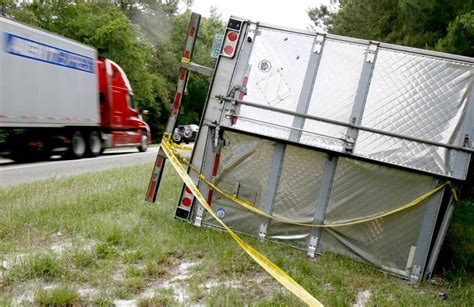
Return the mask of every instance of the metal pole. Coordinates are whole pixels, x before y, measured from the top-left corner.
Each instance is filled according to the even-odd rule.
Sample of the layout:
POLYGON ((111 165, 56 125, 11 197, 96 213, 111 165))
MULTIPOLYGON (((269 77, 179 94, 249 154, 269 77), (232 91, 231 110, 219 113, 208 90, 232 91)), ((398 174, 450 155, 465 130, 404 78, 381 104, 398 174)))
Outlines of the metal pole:
POLYGON ((359 125, 325 118, 317 116, 309 115, 293 111, 281 109, 253 102, 245 101, 238 99, 228 97, 220 96, 215 97, 221 100, 232 102, 238 104, 245 105, 262 109, 286 114, 297 116, 304 118, 323 122, 336 125, 353 128, 365 131, 387 136, 422 143, 430 145, 474 153, 474 149, 466 147, 457 146, 449 144, 431 141, 409 136, 399 134, 359 125))
MULTIPOLYGON (((180 67, 177 88, 173 104, 172 111, 165 130, 165 134, 171 135, 175 127, 181 106, 182 97, 185 89, 188 76, 188 70, 184 67, 180 67)), ((160 147, 156 160, 149 184, 146 196, 146 202, 155 202, 163 171, 165 162, 165 154, 164 152, 160 147)), ((192 12, 190 23, 188 29, 185 49, 183 53, 183 60, 189 62, 190 62, 198 32, 201 15, 192 12)))
MULTIPOLYGON (((182 97, 185 89, 188 77, 188 69, 182 66, 179 71, 179 77, 174 101, 171 114, 168 120, 165 132, 168 133, 172 133, 177 121, 177 117, 178 117, 181 106, 182 97)), ((183 60, 190 62, 192 55, 198 31, 201 15, 192 12, 190 23, 188 29, 187 38, 184 52, 183 53, 183 60)))

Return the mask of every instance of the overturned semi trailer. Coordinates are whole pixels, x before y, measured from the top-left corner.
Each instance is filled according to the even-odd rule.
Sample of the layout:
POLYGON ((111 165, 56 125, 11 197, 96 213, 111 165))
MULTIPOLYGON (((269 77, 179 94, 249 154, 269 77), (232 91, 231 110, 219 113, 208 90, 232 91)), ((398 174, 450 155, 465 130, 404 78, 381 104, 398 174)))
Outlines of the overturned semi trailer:
MULTIPOLYGON (((248 202, 270 215, 299 223, 325 225, 321 227, 310 227, 286 223, 253 213, 214 191, 193 172, 189 173, 218 216, 234 230, 261 238, 282 242, 307 251, 310 256, 329 251, 372 263, 386 271, 417 282, 432 273, 454 206, 453 188, 459 189, 466 178, 471 157, 474 131, 474 59, 470 58, 345 37, 313 33, 277 27, 232 17, 228 24, 220 57, 216 65, 198 136, 190 163, 220 188, 248 202), (403 210, 397 210, 433 190, 415 205, 403 210), (350 222, 374 216, 382 216, 362 223, 350 222)), ((198 225, 219 227, 184 186, 175 216, 198 225)))

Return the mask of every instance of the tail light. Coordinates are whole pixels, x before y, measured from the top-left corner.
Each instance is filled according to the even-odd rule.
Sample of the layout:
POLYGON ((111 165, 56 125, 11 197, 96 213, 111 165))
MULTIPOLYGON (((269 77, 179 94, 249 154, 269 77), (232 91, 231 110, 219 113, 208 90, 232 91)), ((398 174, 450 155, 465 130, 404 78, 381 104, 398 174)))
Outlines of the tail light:
POLYGON ((193 202, 194 196, 192 193, 192 191, 186 186, 183 194, 181 199, 180 206, 181 207, 189 210, 190 209, 193 202))
POLYGON ((235 54, 239 39, 242 22, 238 20, 232 19, 230 19, 228 24, 224 41, 222 48, 222 56, 228 57, 229 58, 233 58, 235 54))

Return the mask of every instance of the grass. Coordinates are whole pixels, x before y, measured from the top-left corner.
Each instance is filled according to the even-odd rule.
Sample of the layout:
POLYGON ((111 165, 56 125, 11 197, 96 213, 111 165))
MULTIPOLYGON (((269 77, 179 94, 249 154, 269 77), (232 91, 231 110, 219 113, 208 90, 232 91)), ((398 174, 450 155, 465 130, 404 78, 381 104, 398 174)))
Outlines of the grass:
MULTIPOLYGON (((108 306, 116 299, 137 298, 139 306, 173 306, 178 304, 171 289, 158 289, 151 298, 139 297, 146 289, 170 280, 180 263, 194 261, 198 264, 188 272, 194 277, 184 284, 188 297, 184 304, 201 303, 215 306, 253 305, 264 306, 301 305, 300 301, 270 278, 258 282, 249 278, 263 272, 225 233, 206 228, 200 228, 175 220, 173 216, 181 183, 170 167, 166 168, 157 203, 149 204, 143 201, 152 164, 141 165, 62 179, 53 179, 0 189, 0 259, 10 260, 19 254, 27 255, 11 266, 0 285, 0 305, 9 305, 13 299, 26 291, 34 291, 36 304, 63 305, 85 303, 76 289, 93 287, 98 292, 89 302, 101 306, 108 306), (73 247, 54 254, 49 248, 58 239, 72 243, 73 247), (219 286, 207 290, 201 286, 210 280, 224 281, 219 286), (241 288, 224 283, 230 280, 240 283, 241 288)), ((329 306, 345 306, 354 303, 359 292, 368 289, 372 292, 369 305, 437 305, 474 306, 474 285, 472 273, 472 231, 473 201, 468 199, 457 207, 444 254, 453 251, 458 254, 442 265, 441 280, 436 284, 426 281, 418 285, 411 285, 404 281, 380 272, 370 265, 353 261, 345 257, 328 253, 315 259, 308 258, 304 252, 279 244, 260 242, 256 238, 244 237, 246 241, 279 265, 319 300, 329 306), (448 292, 447 301, 440 296, 440 292, 448 292)))
POLYGON ((50 290, 46 290, 41 288, 36 291, 35 298, 35 302, 42 306, 71 306, 74 304, 80 305, 81 301, 79 295, 75 289, 67 285, 61 285, 50 290))
POLYGON ((15 283, 33 279, 41 279, 47 282, 60 279, 64 277, 68 274, 68 270, 58 258, 58 257, 51 253, 45 254, 34 254, 30 256, 25 260, 22 260, 16 263, 11 269, 9 273, 4 280, 4 284, 13 284, 15 283))
POLYGON ((160 289, 160 290, 156 292, 154 296, 152 298, 148 298, 142 299, 138 301, 138 307, 144 307, 165 306, 175 306, 179 303, 174 299, 173 295, 173 291, 168 290, 164 289, 160 289))

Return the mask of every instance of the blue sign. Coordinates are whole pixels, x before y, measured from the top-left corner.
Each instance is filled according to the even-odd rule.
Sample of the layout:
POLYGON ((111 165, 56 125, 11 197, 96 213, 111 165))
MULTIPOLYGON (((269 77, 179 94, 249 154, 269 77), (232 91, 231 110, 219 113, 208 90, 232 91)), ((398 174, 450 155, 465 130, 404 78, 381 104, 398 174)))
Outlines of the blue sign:
POLYGON ((224 209, 223 208, 219 208, 216 212, 216 214, 221 220, 225 218, 226 213, 224 209))
POLYGON ((67 68, 78 70, 90 73, 95 73, 95 59, 59 48, 51 46, 32 40, 9 33, 5 33, 6 38, 5 51, 9 54, 60 66, 67 68))
POLYGON ((214 38, 212 46, 210 55, 211 57, 216 59, 219 57, 222 46, 224 39, 224 35, 220 33, 216 33, 214 36, 214 38))

